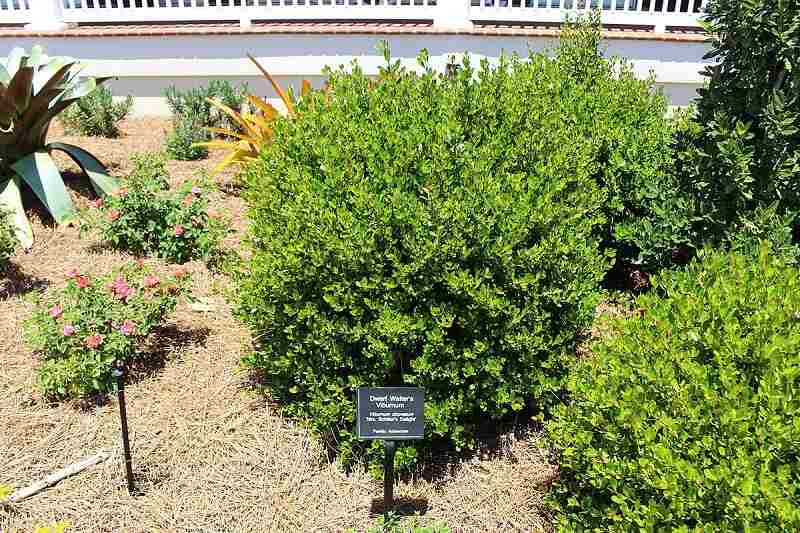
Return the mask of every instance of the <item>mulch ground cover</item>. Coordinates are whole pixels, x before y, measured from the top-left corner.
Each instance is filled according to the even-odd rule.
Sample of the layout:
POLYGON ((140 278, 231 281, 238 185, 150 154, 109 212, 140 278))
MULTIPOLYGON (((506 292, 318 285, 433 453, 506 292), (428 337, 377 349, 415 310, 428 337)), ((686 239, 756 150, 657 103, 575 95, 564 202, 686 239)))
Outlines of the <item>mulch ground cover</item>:
MULTIPOLYGON (((32 532, 35 527, 61 520, 71 523, 70 532, 285 532, 365 530, 373 523, 382 486, 362 470, 346 473, 328 460, 319 445, 301 426, 281 417, 280 408, 252 390, 251 378, 238 364, 250 344, 249 334, 233 317, 225 297, 228 281, 199 262, 186 265, 193 276, 193 292, 205 305, 202 311, 183 303, 152 342, 151 364, 133 374, 126 391, 139 496, 128 496, 120 454, 118 407, 113 397, 78 402, 48 403, 36 393, 34 370, 37 363, 23 341, 22 324, 29 314, 28 293, 62 286, 69 268, 100 274, 132 258, 107 247, 91 234, 81 237, 77 228, 56 228, 45 214, 30 210, 37 241, 32 250, 14 257, 15 270, 8 281, 0 283, 0 484, 22 487, 100 450, 115 450, 113 459, 89 469, 28 500, 0 510, 0 532, 32 532)), ((457 532, 518 531, 547 531, 549 519, 542 498, 556 471, 535 437, 507 442, 500 450, 437 469, 437 474, 400 481, 394 492, 408 510, 423 513, 423 521, 444 521, 457 532)), ((50 139, 75 143, 97 155, 119 177, 129 172, 131 153, 161 150, 170 121, 161 119, 130 119, 121 124, 124 136, 116 140, 66 136, 56 128, 50 139)), ((230 219, 235 232, 225 245, 236 248, 246 228, 246 211, 228 174, 222 177, 221 190, 213 196, 212 208, 230 219)), ((213 153, 210 159, 196 162, 169 162, 173 186, 221 160, 213 153)), ((58 158, 79 205, 83 206, 94 197, 67 158, 58 158)), ((174 268, 156 259, 145 260, 165 273, 174 268)))

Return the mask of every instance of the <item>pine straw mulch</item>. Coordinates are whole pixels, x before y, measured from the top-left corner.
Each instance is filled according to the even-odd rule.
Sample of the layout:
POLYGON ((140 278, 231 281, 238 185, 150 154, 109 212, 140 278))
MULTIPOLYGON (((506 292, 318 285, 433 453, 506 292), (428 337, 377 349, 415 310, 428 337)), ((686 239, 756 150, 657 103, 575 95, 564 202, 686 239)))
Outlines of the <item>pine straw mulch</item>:
MULTIPOLYGON (((48 404, 36 394, 33 357, 23 342, 22 323, 30 310, 24 296, 36 289, 60 286, 69 267, 100 274, 131 258, 103 247, 94 237, 80 238, 76 228, 59 229, 32 211, 37 239, 34 249, 15 258, 18 270, 0 292, 0 484, 22 487, 104 448, 116 450, 113 459, 87 470, 30 499, 0 511, 0 532, 31 532, 35 526, 63 519, 71 524, 70 532, 285 532, 365 530, 373 521, 382 486, 362 471, 347 474, 328 461, 315 441, 300 427, 281 417, 276 407, 251 391, 247 374, 238 370, 238 362, 249 346, 249 335, 234 319, 222 293, 227 281, 199 263, 189 264, 195 295, 210 302, 214 310, 202 314, 183 304, 154 341, 151 365, 133 375, 127 388, 128 412, 132 435, 135 472, 141 495, 128 496, 120 456, 117 404, 113 397, 92 402, 48 404)), ((397 497, 424 513, 424 521, 445 520, 455 532, 547 531, 549 519, 541 497, 556 471, 534 437, 513 443, 490 458, 469 460, 434 478, 403 481, 395 488, 397 497)), ((124 122, 125 137, 113 140, 66 137, 56 130, 53 137, 84 146, 106 162, 118 176, 128 172, 130 153, 161 148, 168 120, 137 119, 124 122)), ((214 199, 214 206, 230 216, 239 235, 246 224, 243 206, 237 195, 221 192, 214 199)), ((170 162, 169 167, 175 182, 214 162, 170 162)), ((92 194, 74 179, 76 203, 85 204, 92 194)), ((156 260, 147 261, 161 272, 171 268, 156 260)))

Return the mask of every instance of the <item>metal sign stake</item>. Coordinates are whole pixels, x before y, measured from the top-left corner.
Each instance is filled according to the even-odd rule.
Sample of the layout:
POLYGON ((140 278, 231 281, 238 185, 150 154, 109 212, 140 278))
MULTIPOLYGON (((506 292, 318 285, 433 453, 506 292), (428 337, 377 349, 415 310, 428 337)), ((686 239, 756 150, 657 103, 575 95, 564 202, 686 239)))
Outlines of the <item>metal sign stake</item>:
POLYGON ((127 481, 127 486, 129 494, 134 494, 135 490, 129 439, 124 386, 124 381, 125 375, 124 366, 118 363, 114 371, 114 376, 116 377, 117 391, 121 425, 122 439, 127 481))
POLYGON ((390 513, 393 509, 394 503, 393 499, 394 477, 394 463, 396 448, 396 442, 392 440, 387 440, 383 442, 385 447, 384 494, 384 516, 386 521, 388 521, 390 513))

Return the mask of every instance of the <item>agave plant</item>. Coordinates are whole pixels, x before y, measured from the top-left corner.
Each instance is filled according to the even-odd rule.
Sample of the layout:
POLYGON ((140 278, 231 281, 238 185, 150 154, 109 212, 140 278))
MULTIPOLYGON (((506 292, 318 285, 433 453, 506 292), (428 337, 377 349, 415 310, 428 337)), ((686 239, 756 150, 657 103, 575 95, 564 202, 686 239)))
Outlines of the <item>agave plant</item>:
MULTIPOLYGON (((257 158, 262 147, 272 141, 273 123, 279 115, 278 110, 262 98, 248 94, 247 99, 252 109, 252 113, 239 113, 217 100, 207 99, 210 104, 229 116, 241 127, 241 131, 234 131, 227 129, 210 127, 206 130, 225 138, 195 144, 195 146, 216 149, 230 150, 228 154, 218 166, 212 171, 212 175, 217 174, 229 165, 235 164, 240 165, 257 158)), ((252 55, 248 54, 248 58, 252 61, 270 83, 285 105, 290 117, 294 114, 294 98, 292 94, 284 91, 276 81, 252 55)), ((312 89, 309 80, 303 80, 300 96, 304 96, 312 89)))
POLYGON ((67 224, 75 219, 76 212, 60 173, 49 154, 54 150, 63 151, 73 159, 88 176, 95 191, 101 195, 112 193, 118 188, 117 182, 109 176, 101 162, 83 149, 73 145, 58 143, 45 144, 51 121, 72 104, 93 91, 106 80, 81 76, 82 65, 72 58, 47 56, 39 46, 34 46, 28 54, 23 48, 14 48, 6 59, 0 59, 0 208, 5 207, 13 213, 18 239, 26 249, 33 244, 33 233, 22 204, 21 189, 23 181, 33 191, 58 224, 67 224))

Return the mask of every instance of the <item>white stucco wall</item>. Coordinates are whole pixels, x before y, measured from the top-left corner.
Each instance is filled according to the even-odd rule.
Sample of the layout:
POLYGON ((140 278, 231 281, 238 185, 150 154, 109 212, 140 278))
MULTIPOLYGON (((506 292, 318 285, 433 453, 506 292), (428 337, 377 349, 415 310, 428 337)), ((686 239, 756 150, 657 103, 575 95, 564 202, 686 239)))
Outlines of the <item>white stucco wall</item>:
MULTIPOLYGON (((439 35, 435 34, 393 35, 240 34, 226 35, 140 36, 0 38, 0 54, 5 55, 14 45, 29 48, 34 44, 42 44, 50 54, 72 56, 89 62, 88 74, 118 77, 110 84, 115 94, 135 96, 135 113, 139 115, 160 115, 168 113, 163 98, 163 89, 173 84, 182 88, 202 85, 215 78, 227 79, 236 83, 246 80, 255 92, 274 99, 271 89, 246 57, 247 52, 253 54, 284 85, 299 86, 301 79, 308 78, 317 86, 324 84, 323 67, 328 66, 348 65, 355 59, 367 73, 374 74, 384 61, 376 47, 381 40, 388 40, 393 56, 412 67, 416 66, 416 56, 422 48, 427 48, 433 65, 443 69, 452 54, 469 53, 476 60, 485 57, 495 61, 503 53, 527 54, 529 50, 538 51, 552 48, 557 44, 554 38, 471 35, 439 35)), ((707 62, 701 59, 708 48, 706 44, 697 42, 627 39, 606 39, 608 53, 628 58, 640 76, 654 75, 658 86, 662 87, 673 105, 687 105, 703 82, 699 72, 707 62)))

